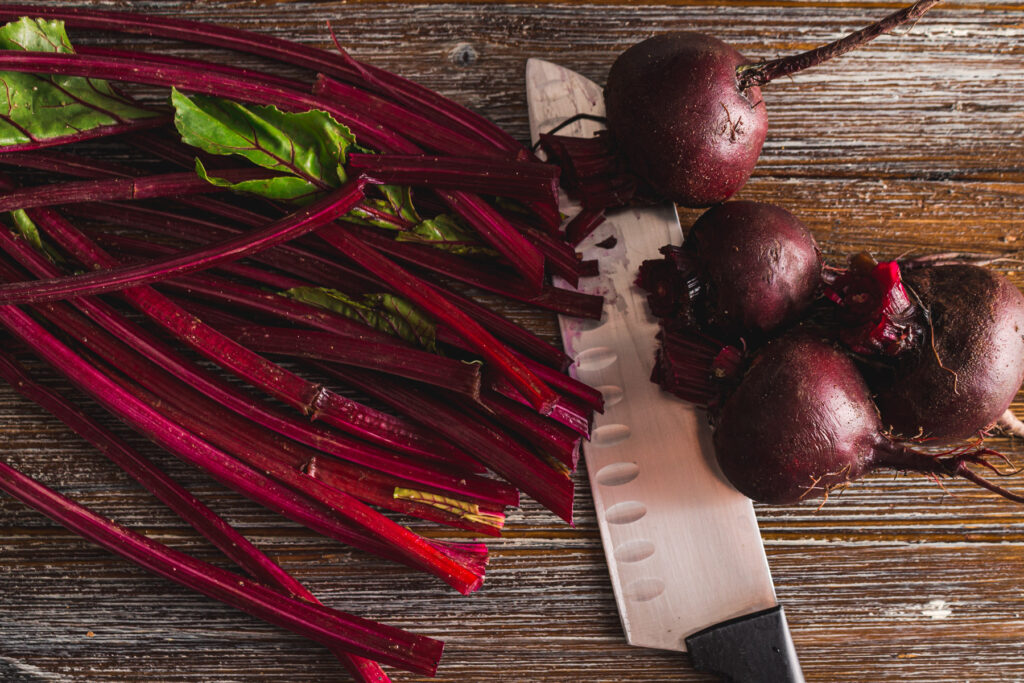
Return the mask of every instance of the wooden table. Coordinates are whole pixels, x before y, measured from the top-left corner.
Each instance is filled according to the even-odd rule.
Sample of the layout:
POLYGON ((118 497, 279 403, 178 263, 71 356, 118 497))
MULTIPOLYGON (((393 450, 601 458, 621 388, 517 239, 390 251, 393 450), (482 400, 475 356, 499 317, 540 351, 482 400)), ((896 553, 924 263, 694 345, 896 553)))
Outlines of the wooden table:
MULTIPOLYGON (((1024 1, 965 0, 940 6, 914 27, 820 68, 766 88, 771 128, 760 165, 741 197, 780 203, 807 221, 830 258, 867 248, 879 256, 952 249, 1016 255, 1024 235, 1024 1)), ((1024 679, 1024 510, 954 481, 943 490, 924 478, 877 474, 816 509, 816 504, 757 509, 768 556, 808 681, 1012 681, 1024 679)), ((490 542, 492 559, 483 591, 461 598, 435 581, 397 569, 287 524, 147 446, 139 444, 333 606, 448 641, 439 681, 701 681, 680 655, 629 648, 622 639, 584 473, 579 473, 577 526, 571 529, 528 501, 510 517, 504 538, 490 542)), ((101 5, 224 22, 328 48, 327 21, 356 56, 419 81, 491 117, 523 140, 527 134, 523 73, 528 55, 556 61, 600 82, 618 51, 655 32, 683 29, 714 33, 753 58, 770 57, 808 48, 860 26, 901 4, 890 0, 746 0, 742 2, 465 4, 358 2, 121 2, 101 5)), ((325 650, 136 570, 5 497, 0 500, 0 681, 317 681, 345 679, 325 650)), ((114 518, 209 560, 218 554, 65 430, 4 388, 0 390, 3 457, 114 518)), ((1021 443, 999 439, 991 443, 1024 461, 1021 443)), ((531 326, 554 339, 553 320, 531 317, 531 326)), ((459 537, 421 525, 430 536, 459 537)), ((421 680, 397 673, 396 681, 421 680)))

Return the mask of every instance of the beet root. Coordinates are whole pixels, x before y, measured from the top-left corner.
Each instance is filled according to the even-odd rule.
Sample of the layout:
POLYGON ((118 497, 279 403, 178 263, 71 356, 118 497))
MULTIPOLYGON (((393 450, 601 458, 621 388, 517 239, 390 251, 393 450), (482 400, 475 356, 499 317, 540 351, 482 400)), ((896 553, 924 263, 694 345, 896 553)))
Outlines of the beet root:
POLYGON ((745 184, 755 166, 767 133, 767 115, 759 87, 778 77, 788 76, 853 49, 908 22, 914 22, 940 0, 921 0, 854 33, 811 51, 755 64, 727 44, 711 36, 689 32, 662 34, 632 46, 619 56, 610 70, 605 91, 608 129, 632 173, 644 180, 664 198, 689 207, 705 207, 727 200, 745 184))
POLYGON ((708 334, 724 337, 761 336, 793 322, 808 309, 818 293, 822 271, 821 255, 813 236, 795 216, 778 206, 750 201, 731 201, 711 208, 698 218, 690 230, 682 248, 668 247, 662 249, 664 259, 644 261, 636 283, 648 292, 648 302, 655 315, 677 325, 693 326, 708 334))
POLYGON ((771 204, 748 201, 732 201, 711 208, 696 221, 686 239, 684 247, 697 261, 705 289, 698 315, 711 327, 733 334, 771 332, 795 321, 812 304, 821 282, 822 260, 815 239, 799 219, 785 209, 771 204))
POLYGON ((704 34, 683 32, 656 36, 636 44, 621 54, 610 70, 605 91, 608 125, 616 143, 633 171, 667 199, 689 207, 709 206, 728 199, 746 183, 760 154, 767 130, 767 116, 759 88, 738 89, 737 68, 750 62, 725 42, 704 34))
POLYGON ((714 442, 716 459, 725 477, 741 492, 759 503, 788 504, 823 496, 875 469, 884 468, 922 473, 934 477, 962 477, 1016 502, 1024 502, 1024 498, 989 482, 968 468, 973 464, 995 470, 986 457, 1002 455, 985 448, 965 448, 938 454, 923 453, 893 440, 883 433, 882 424, 866 383, 853 361, 832 343, 800 330, 770 342, 758 355, 735 391, 723 402, 717 414, 714 442))
POLYGON ((873 466, 876 449, 882 444, 881 425, 866 384, 852 360, 832 345, 810 335, 800 334, 770 342, 752 364, 738 388, 721 406, 714 434, 715 455, 724 475, 739 491, 758 502, 784 504, 821 496, 829 489, 860 477, 873 466))
POLYGON ((905 271, 903 278, 911 294, 916 297, 925 317, 925 336, 916 347, 900 356, 895 370, 871 380, 883 423, 896 434, 906 438, 918 437, 942 441, 970 438, 995 423, 1006 411, 1024 380, 1024 295, 1000 273, 972 265, 947 265, 905 271))

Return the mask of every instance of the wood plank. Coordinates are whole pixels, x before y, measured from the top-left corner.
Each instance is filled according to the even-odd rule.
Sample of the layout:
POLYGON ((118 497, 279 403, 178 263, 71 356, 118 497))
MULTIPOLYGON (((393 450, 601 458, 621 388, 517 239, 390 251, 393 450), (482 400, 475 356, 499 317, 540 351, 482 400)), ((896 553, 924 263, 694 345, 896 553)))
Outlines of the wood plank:
MULTIPOLYGON (((866 248, 883 257, 909 251, 966 250, 1018 256, 1024 236, 1024 121, 1019 106, 1024 74, 1024 2, 965 1, 940 5, 908 33, 884 38, 834 63, 765 88, 771 126, 761 164, 741 197, 781 203, 808 222, 830 258, 866 248)), ((757 509, 779 596, 785 604, 809 681, 1004 681, 1024 679, 1024 516, 1019 508, 952 481, 942 490, 927 479, 878 473, 824 504, 757 509)), ((438 681, 698 681, 683 657, 624 646, 583 472, 575 530, 528 502, 510 517, 505 538, 489 542, 493 557, 484 590, 467 599, 430 580, 316 537, 256 507, 135 439, 146 450, 305 582, 328 604, 448 641, 438 681)), ((392 2, 118 2, 96 4, 226 23, 328 48, 327 20, 354 55, 421 82, 489 116, 521 139, 527 138, 523 67, 528 55, 556 61, 600 82, 618 51, 651 33, 682 29, 713 32, 752 57, 770 57, 822 43, 897 6, 898 2, 770 0, 616 3, 392 2)), ((15 681, 337 681, 338 667, 322 649, 154 578, 76 539, 7 497, 0 500, 0 679, 15 681)), ((218 554, 66 432, 4 388, 0 389, 0 440, 5 458, 97 509, 201 557, 220 563, 218 554)), ((550 339, 557 333, 552 319, 512 307, 513 312, 550 339)), ((1024 462, 1021 443, 995 439, 1018 462, 1024 462)), ((417 523, 416 527, 435 537, 465 538, 417 523)), ((140 45, 150 41, 102 39, 107 44, 140 45)), ((179 54, 210 55, 211 51, 174 47, 179 54)), ((1017 263, 1002 266, 1022 286, 1017 263)), ((239 57, 237 65, 260 64, 255 58, 239 57)), ((427 680, 396 673, 396 681, 427 680)), ((697 213, 682 211, 684 225, 697 213)))

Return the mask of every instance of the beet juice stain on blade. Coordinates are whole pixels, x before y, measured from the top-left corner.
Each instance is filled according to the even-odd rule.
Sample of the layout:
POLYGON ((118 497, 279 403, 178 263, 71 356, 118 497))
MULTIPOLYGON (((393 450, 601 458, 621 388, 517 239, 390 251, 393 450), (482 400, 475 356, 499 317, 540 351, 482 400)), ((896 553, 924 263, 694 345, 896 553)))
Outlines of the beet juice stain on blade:
MULTIPOLYGON (((703 412, 666 393, 649 381, 655 354, 657 322, 647 310, 644 293, 633 285, 640 262, 656 257, 663 244, 681 244, 682 234, 673 205, 623 209, 614 213, 579 245, 584 259, 600 259, 600 277, 582 279, 581 290, 605 296, 605 310, 600 322, 560 317, 561 333, 578 378, 606 393, 606 411, 596 417, 592 440, 583 446, 601 534, 619 612, 628 642, 637 646, 690 652, 694 666, 743 683, 803 680, 782 610, 777 602, 752 504, 724 480, 714 461, 710 431, 703 412), (614 246, 605 250, 596 245, 614 237, 614 246)), ((547 61, 532 59, 527 64, 527 92, 533 141, 576 114, 604 115, 602 88, 577 74, 547 61)), ((558 133, 588 138, 603 126, 591 120, 578 120, 558 133)), ((562 195, 559 208, 571 218, 580 208, 562 195)))

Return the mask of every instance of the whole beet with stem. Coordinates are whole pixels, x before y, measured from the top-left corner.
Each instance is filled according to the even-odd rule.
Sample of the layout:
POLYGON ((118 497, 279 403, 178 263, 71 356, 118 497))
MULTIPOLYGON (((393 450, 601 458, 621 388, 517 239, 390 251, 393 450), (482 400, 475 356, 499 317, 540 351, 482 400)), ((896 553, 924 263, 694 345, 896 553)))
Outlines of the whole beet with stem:
POLYGON ((1016 502, 1024 503, 1024 498, 988 481, 969 468, 971 464, 995 470, 986 457, 1003 457, 990 449, 966 447, 937 455, 916 450, 887 436, 865 380, 851 358, 832 343, 806 331, 798 330, 770 342, 754 360, 740 383, 718 409, 714 437, 715 456, 725 476, 738 490, 759 503, 790 504, 827 495, 830 490, 856 480, 871 471, 884 468, 921 473, 934 477, 961 477, 1016 502))
POLYGON ((915 21, 941 0, 922 0, 842 39, 807 52, 770 61, 753 63, 724 41, 701 33, 679 32, 655 36, 633 46, 620 55, 611 68, 605 90, 608 127, 618 151, 625 159, 631 171, 649 184, 660 196, 688 207, 708 206, 728 199, 746 183, 758 159, 767 131, 767 114, 760 87, 777 78, 794 74, 851 50, 906 23, 915 21))

